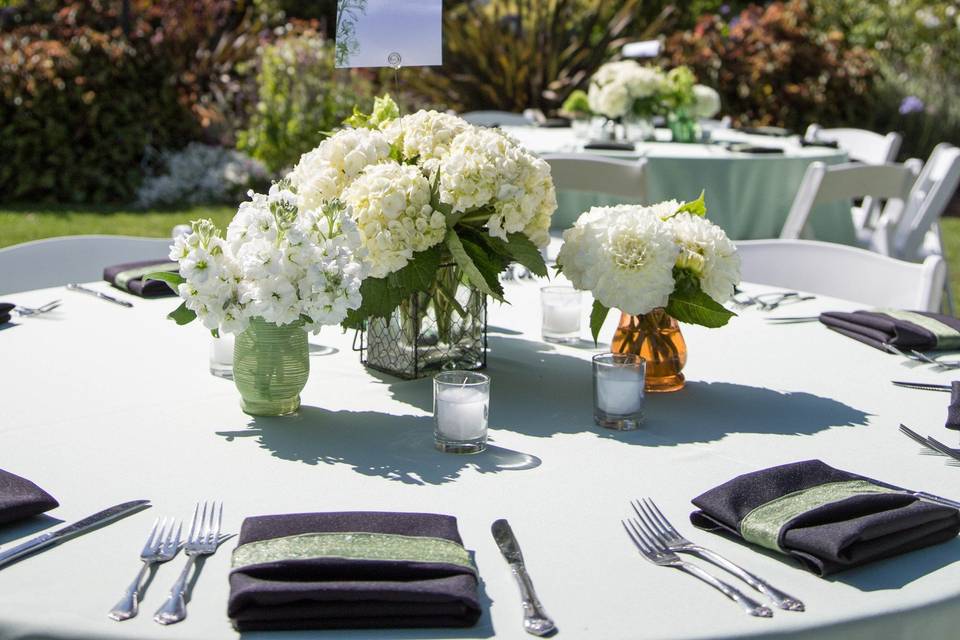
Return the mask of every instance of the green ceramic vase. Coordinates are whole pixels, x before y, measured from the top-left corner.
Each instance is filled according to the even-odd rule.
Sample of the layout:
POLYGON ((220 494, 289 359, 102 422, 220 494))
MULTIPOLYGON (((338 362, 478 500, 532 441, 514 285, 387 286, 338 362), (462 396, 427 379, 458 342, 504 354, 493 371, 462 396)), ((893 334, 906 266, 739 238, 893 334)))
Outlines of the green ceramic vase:
POLYGON ((257 416, 283 416, 295 413, 300 405, 300 393, 305 386, 309 375, 309 359, 307 334, 301 321, 279 327, 260 318, 254 318, 246 331, 238 335, 235 341, 233 377, 241 396, 241 406, 244 412, 257 416))

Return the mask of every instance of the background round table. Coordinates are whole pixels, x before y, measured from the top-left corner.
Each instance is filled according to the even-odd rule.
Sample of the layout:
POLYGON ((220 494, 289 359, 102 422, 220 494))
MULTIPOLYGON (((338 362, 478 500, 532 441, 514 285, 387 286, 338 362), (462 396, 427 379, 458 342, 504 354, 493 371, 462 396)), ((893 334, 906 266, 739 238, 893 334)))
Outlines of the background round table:
MULTIPOLYGON (((693 200, 705 189, 709 218, 721 227, 735 240, 778 237, 807 167, 813 161, 836 164, 848 161, 845 152, 827 147, 802 147, 797 136, 785 137, 750 135, 732 130, 714 129, 712 144, 669 142, 670 130, 657 130, 657 138, 664 141, 638 143, 634 151, 602 150, 585 150, 571 128, 502 127, 529 149, 537 154, 585 152, 623 159, 646 158, 646 182, 649 204, 671 199, 693 200), (731 151, 720 142, 741 142, 760 147, 782 148, 784 153, 762 154, 731 151)), ((812 212, 810 225, 817 239, 852 244, 856 241, 848 203, 825 203, 812 212)), ((623 200, 598 193, 561 190, 558 194, 558 209, 554 216, 554 228, 567 228, 584 211, 592 206, 619 203, 623 200)))
MULTIPOLYGON (((771 326, 759 311, 745 311, 722 330, 683 327, 689 346, 688 385, 681 393, 647 396, 645 428, 624 434, 593 426, 590 358, 596 351, 591 340, 572 346, 550 346, 539 339, 538 281, 506 282, 508 305, 489 305, 490 448, 474 457, 443 454, 432 449, 431 380, 401 381, 363 369, 351 347, 352 336, 330 327, 311 339, 314 351, 300 415, 284 419, 251 418, 240 411, 234 384, 207 373, 209 334, 199 326, 178 327, 163 317, 177 302, 131 298, 130 309, 55 288, 16 294, 11 301, 34 306, 62 297, 64 305, 43 317, 18 319, 0 331, 0 407, 0 467, 36 481, 62 502, 49 516, 69 523, 122 500, 150 498, 154 507, 0 570, 0 638, 237 638, 226 616, 231 539, 201 570, 184 623, 164 628, 150 620, 185 561, 182 555, 159 569, 135 620, 115 624, 105 615, 139 567, 137 556, 154 517, 189 517, 197 499, 223 499, 226 531, 238 532, 244 516, 314 511, 359 510, 427 511, 456 515, 466 547, 476 553, 483 615, 476 628, 244 634, 244 638, 524 638, 517 588, 489 532, 493 519, 507 517, 515 530, 543 602, 566 638, 855 638, 952 637, 960 611, 960 539, 821 580, 787 560, 690 527, 691 498, 733 476, 768 466, 812 458, 891 483, 959 498, 956 470, 897 433, 899 421, 942 439, 948 395, 892 387, 893 378, 945 382, 950 378, 833 333, 817 323, 771 326), (654 566, 641 558, 620 527, 632 498, 651 496, 681 531, 805 601, 806 613, 776 611, 772 619, 751 618, 724 597, 687 575, 654 566)), ((809 315, 823 309, 853 309, 853 304, 822 298, 781 308, 776 315, 809 315)), ((51 523, 48 517, 0 530, 3 549, 51 523)), ((600 337, 603 350, 617 319, 612 313, 600 337)))

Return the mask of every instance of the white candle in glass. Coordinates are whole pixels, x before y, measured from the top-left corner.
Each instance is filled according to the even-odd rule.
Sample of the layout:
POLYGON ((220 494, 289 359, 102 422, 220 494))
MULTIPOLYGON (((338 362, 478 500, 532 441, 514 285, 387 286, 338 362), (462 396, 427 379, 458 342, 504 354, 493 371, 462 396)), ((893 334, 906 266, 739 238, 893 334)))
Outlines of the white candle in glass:
POLYGON ((214 375, 219 377, 232 378, 233 370, 234 338, 233 334, 224 333, 218 338, 212 338, 211 343, 209 359, 210 372, 214 375))
POLYGON ((487 411, 488 395, 480 389, 465 386, 461 387, 452 386, 438 389, 436 400, 436 417, 438 430, 443 436, 452 440, 465 441, 483 437, 487 427, 487 411))
POLYGON ((597 372, 597 407, 607 414, 615 416, 633 415, 641 411, 644 397, 644 377, 642 369, 635 367, 610 367, 602 369, 597 372))
POLYGON ((558 303, 560 304, 543 303, 543 328, 546 332, 561 334, 566 334, 579 332, 581 313, 579 298, 572 304, 558 303))

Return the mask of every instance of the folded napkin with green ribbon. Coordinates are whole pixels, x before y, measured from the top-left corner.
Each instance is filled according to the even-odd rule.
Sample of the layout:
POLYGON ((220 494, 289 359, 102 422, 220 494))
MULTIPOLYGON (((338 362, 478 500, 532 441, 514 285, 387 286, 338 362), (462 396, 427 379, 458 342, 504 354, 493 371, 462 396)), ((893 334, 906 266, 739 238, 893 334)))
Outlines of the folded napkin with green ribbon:
POLYGON ((0 469, 0 525, 37 515, 59 506, 58 502, 45 491, 32 482, 14 474, 0 469))
POLYGON ((6 323, 10 321, 12 311, 15 307, 15 305, 11 303, 0 302, 0 324, 6 323))
POLYGON ((868 311, 864 310, 852 312, 825 312, 820 315, 820 322, 837 332, 886 352, 884 344, 890 344, 900 349, 914 349, 923 351, 960 349, 960 319, 946 315, 923 311, 907 311, 888 309, 879 309, 868 311))
POLYGON ((960 532, 960 510, 922 501, 889 485, 861 476, 833 468, 818 460, 808 460, 765 469, 739 476, 699 496, 691 502, 701 510, 691 513, 691 522, 699 528, 729 533, 744 540, 798 559, 804 567, 822 576, 949 540, 960 532))
POLYGON ((948 406, 947 419, 945 425, 946 429, 960 430, 960 381, 951 381, 951 398, 948 406))
POLYGON ((238 631, 349 628, 464 627, 473 626, 480 616, 476 569, 459 536, 456 519, 445 515, 414 513, 342 512, 260 516, 247 518, 242 525, 237 548, 233 552, 228 613, 238 631))
POLYGON ((147 298, 171 296, 177 295, 165 282, 153 280, 144 281, 144 276, 151 273, 160 272, 178 272, 179 263, 164 259, 151 260, 127 263, 111 266, 104 269, 103 276, 104 280, 121 289, 138 296, 147 298))

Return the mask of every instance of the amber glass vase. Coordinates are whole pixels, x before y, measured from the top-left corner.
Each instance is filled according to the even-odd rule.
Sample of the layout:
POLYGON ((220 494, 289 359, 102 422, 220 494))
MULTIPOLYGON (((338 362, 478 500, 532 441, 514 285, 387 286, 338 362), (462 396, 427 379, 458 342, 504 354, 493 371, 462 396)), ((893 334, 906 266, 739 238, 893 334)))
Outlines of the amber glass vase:
POLYGON ((638 355, 646 361, 646 376, 645 389, 649 392, 670 392, 682 389, 686 381, 681 372, 687 360, 687 349, 677 321, 669 315, 660 307, 646 314, 634 316, 623 312, 612 342, 611 351, 615 353, 630 353, 638 355))

